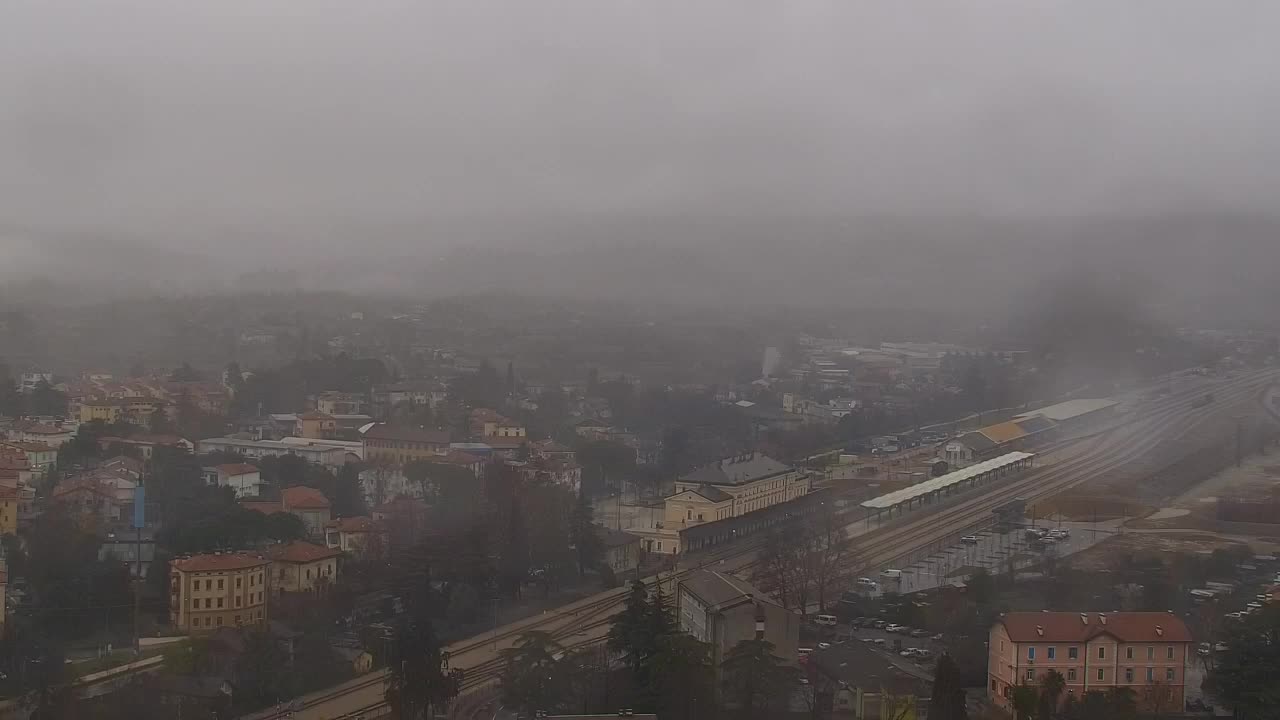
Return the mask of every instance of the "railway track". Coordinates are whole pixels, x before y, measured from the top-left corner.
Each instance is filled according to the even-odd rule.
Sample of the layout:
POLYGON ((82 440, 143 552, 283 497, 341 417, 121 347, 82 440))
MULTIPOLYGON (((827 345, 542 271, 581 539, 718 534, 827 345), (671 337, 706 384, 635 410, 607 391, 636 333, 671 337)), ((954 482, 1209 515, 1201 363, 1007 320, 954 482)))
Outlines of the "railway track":
MULTIPOLYGON (((1078 455, 1032 471, 1014 479, 972 490, 937 511, 908 515, 855 539, 854 550, 865 570, 879 569, 990 522, 992 510, 1013 496, 1033 501, 1046 498, 1092 479, 1096 474, 1120 468, 1142 457, 1175 432, 1180 438, 1214 415, 1190 413, 1206 391, 1205 387, 1177 392, 1145 408, 1139 417, 1087 436, 1057 442, 1043 450, 1042 454, 1088 445, 1078 455)), ((600 636, 573 643, 573 638, 607 627, 625 599, 627 589, 619 588, 501 628, 493 633, 449 646, 447 650, 453 658, 503 644, 532 629, 547 632, 569 650, 600 643, 600 636)), ((310 713, 333 700, 384 686, 385 672, 378 672, 307 699, 299 717, 332 720, 349 720, 379 716, 387 707, 380 697, 357 709, 330 715, 310 713)), ((1211 408, 1230 407, 1251 398, 1280 375, 1272 370, 1236 378, 1229 383, 1211 388, 1217 398, 1211 408)), ((702 567, 753 556, 763 541, 758 539, 697 554, 697 564, 662 576, 645 579, 647 583, 675 581, 702 567)), ((496 651, 493 656, 464 669, 463 693, 472 692, 498 678, 503 661, 496 651)), ((289 709, 247 716, 245 720, 282 720, 289 716, 289 709)), ((754 559, 727 569, 735 571, 751 569, 754 559)), ((849 526, 864 521, 857 518, 849 526)))

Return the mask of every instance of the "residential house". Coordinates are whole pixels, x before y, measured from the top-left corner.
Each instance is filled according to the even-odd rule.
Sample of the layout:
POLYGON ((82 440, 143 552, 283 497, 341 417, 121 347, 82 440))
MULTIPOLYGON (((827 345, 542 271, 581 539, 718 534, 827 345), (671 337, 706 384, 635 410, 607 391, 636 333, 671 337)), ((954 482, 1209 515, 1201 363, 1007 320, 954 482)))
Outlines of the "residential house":
POLYGON ((333 415, 321 412, 305 412, 297 415, 296 425, 294 431, 294 435, 304 438, 313 439, 332 439, 337 437, 337 421, 333 415))
POLYGON ((117 491, 113 486, 96 477, 89 476, 64 480, 53 489, 52 499, 54 503, 66 508, 87 524, 113 525, 119 522, 122 516, 122 509, 117 500, 117 491))
POLYGON ((270 587, 276 594, 284 592, 294 593, 323 591, 325 587, 336 582, 338 574, 338 558, 342 555, 340 550, 300 540, 268 546, 265 554, 271 561, 270 587))
POLYGON ((375 544, 370 541, 375 534, 380 532, 372 518, 367 516, 356 516, 345 518, 337 518, 326 524, 325 531, 326 546, 354 556, 364 555, 375 544))
POLYGON ((366 413, 368 402, 361 394, 334 391, 327 391, 321 393, 316 400, 316 410, 320 413, 330 415, 358 415, 366 413))
POLYGON ((283 511, 298 516, 306 527, 309 535, 316 538, 323 538, 325 534, 325 527, 331 518, 330 512, 331 504, 327 497, 317 489, 305 486, 295 486, 281 490, 281 503, 283 511))
POLYGON ((172 625, 190 634, 212 632, 219 627, 234 627, 244 625, 263 625, 267 620, 268 584, 271 561, 258 554, 238 552, 203 554, 173 559, 170 563, 170 621, 172 625))
POLYGON ((729 574, 707 570, 696 570, 679 582, 676 597, 676 614, 681 630, 710 645, 713 665, 718 669, 729 651, 743 640, 764 639, 774 644, 775 654, 790 663, 796 662, 801 621, 800 616, 785 609, 749 583, 729 574))
POLYGON ((834 713, 836 717, 877 718, 888 720, 914 720, 924 716, 932 691, 931 683, 923 677, 924 673, 907 662, 889 658, 861 642, 848 642, 813 651, 806 660, 817 708, 821 714, 834 713))
POLYGON ((608 431, 610 427, 608 423, 592 418, 587 418, 576 423, 574 428, 577 435, 584 438, 593 439, 597 436, 608 431))
POLYGON ((378 413, 384 417, 392 408, 399 406, 425 406, 434 409, 444 402, 447 397, 447 388, 439 382, 405 382, 394 384, 376 386, 372 393, 372 399, 378 413))
POLYGON ((603 563, 616 574, 633 571, 639 567, 640 558, 641 538, 636 535, 596 525, 597 530, 603 550, 603 563))
POLYGON ((1064 701, 1069 695, 1081 700, 1085 693, 1120 687, 1132 690, 1142 710, 1155 713, 1180 711, 1184 706, 1187 667, 1192 663, 1193 637, 1183 620, 1171 612, 1119 612, 1115 613, 1059 612, 1019 612, 1003 614, 990 630, 987 695, 991 703, 1007 711, 1012 707, 1012 693, 1019 684, 1038 686, 1050 669, 1061 674, 1065 681, 1064 701))
POLYGON ((371 463, 400 466, 415 460, 428 460, 447 454, 449 449, 450 437, 446 431, 407 426, 396 426, 380 423, 365 428, 362 433, 365 460, 371 463))
POLYGON ((38 475, 42 475, 55 465, 57 460, 57 448, 41 442, 28 442, 17 441, 0 444, 24 453, 32 472, 38 475))
POLYGON ((99 420, 109 423, 126 422, 142 426, 147 426, 155 412, 164 411, 170 414, 175 414, 174 406, 166 400, 150 397, 113 397, 106 398, 82 399, 79 405, 78 419, 83 423, 99 420))
POLYGON ((122 476, 126 476, 136 480, 141 478, 145 466, 141 460, 123 455, 119 455, 100 461, 94 468, 122 476))
POLYGON ((526 482, 546 482, 562 486, 576 494, 580 489, 582 468, 575 461, 540 457, 533 457, 525 461, 507 461, 507 465, 516 468, 526 482))
POLYGON ((206 484, 232 488, 237 499, 242 498, 255 498, 260 496, 263 483, 259 470, 256 466, 244 463, 232 463, 202 468, 202 474, 206 484))
POLYGON ((72 439, 73 433, 71 429, 63 426, 31 421, 22 421, 14 424, 8 439, 20 442, 41 443, 56 449, 72 439))

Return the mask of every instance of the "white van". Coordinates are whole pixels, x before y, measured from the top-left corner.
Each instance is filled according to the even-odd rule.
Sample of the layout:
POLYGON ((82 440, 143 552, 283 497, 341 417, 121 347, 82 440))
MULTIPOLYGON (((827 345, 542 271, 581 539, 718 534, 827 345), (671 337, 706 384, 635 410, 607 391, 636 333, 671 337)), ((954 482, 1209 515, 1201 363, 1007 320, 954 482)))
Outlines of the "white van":
POLYGON ((881 574, 882 577, 892 579, 900 579, 902 576, 902 571, 897 569, 886 569, 881 574))
POLYGON ((816 616, 815 623, 822 626, 835 626, 838 622, 836 616, 828 614, 821 614, 816 616))

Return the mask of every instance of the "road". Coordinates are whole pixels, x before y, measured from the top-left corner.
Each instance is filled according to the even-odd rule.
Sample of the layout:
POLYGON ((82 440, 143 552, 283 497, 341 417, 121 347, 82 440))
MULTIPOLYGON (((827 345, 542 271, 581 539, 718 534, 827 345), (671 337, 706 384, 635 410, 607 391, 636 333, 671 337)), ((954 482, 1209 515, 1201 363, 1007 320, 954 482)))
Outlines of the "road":
MULTIPOLYGON (((1214 381, 1195 382, 1128 414, 1103 433, 1059 444, 1039 457, 1039 467, 1017 477, 955 496, 950 502, 930 505, 873 528, 861 515, 847 525, 865 575, 885 568, 908 566, 958 542, 959 537, 991 526, 994 508, 1017 496, 1031 502, 1054 495, 1140 458, 1164 440, 1183 437, 1214 416, 1253 399, 1278 375, 1272 371, 1262 371, 1214 381), (1198 409, 1192 405, 1208 390, 1216 394, 1214 404, 1198 409)), ((621 587, 497 629, 491 633, 449 646, 451 666, 466 670, 465 692, 495 681, 500 669, 499 650, 510 647, 520 634, 531 629, 548 632, 569 648, 600 642, 607 634, 611 618, 620 608, 627 590, 621 587)), ((266 711, 245 716, 246 720, 347 720, 375 717, 384 712, 382 672, 375 672, 331 689, 303 697, 301 707, 288 716, 286 711, 266 711)), ((675 584, 679 577, 697 567, 713 566, 722 571, 749 570, 760 542, 756 539, 681 559, 694 565, 661 577, 661 582, 675 584)))

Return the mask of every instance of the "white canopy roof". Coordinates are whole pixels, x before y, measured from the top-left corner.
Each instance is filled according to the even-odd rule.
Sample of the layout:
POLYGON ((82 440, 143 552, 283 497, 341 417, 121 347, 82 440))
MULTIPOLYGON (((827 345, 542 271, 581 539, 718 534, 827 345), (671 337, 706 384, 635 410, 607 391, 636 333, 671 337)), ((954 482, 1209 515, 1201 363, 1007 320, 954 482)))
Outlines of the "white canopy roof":
POLYGON ((883 509, 896 506, 900 504, 1016 463, 1034 457, 1034 453, 1018 452, 1011 452, 903 489, 870 499, 861 503, 862 507, 870 509, 883 509))

